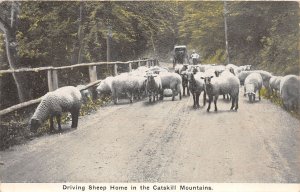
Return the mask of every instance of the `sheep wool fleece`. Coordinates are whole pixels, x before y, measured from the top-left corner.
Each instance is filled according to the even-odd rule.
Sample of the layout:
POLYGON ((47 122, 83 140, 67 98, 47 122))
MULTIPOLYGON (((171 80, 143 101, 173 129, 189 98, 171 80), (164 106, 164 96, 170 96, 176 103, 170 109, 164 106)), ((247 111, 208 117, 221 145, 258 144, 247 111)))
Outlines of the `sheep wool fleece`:
POLYGON ((62 87, 52 92, 47 93, 42 99, 41 103, 40 103, 31 119, 37 119, 41 121, 45 121, 44 120, 51 115, 61 114, 63 112, 71 112, 75 110, 79 110, 81 106, 82 100, 81 102, 82 98, 80 91, 75 87, 71 86, 65 86, 67 87, 62 87))

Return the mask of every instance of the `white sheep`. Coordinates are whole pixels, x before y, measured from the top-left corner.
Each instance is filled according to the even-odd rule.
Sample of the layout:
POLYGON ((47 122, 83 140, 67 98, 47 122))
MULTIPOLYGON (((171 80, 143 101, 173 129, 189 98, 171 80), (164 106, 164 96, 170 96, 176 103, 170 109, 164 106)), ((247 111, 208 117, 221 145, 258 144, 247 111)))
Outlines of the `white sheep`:
POLYGON ((294 75, 287 75, 282 78, 280 84, 280 94, 283 101, 284 108, 287 110, 294 110, 299 109, 300 99, 300 79, 298 76, 294 75))
POLYGON ((194 101, 193 107, 195 108, 200 106, 199 103, 199 98, 203 90, 204 94, 203 95, 203 106, 205 106, 206 102, 206 94, 205 85, 204 81, 202 77, 204 77, 204 73, 202 72, 198 72, 196 73, 191 73, 189 76, 189 85, 190 89, 189 89, 193 97, 193 103, 194 101))
POLYGON ((280 84, 282 77, 283 76, 272 76, 270 79, 269 84, 270 82, 270 88, 273 94, 274 93, 279 92, 280 88, 280 84))
POLYGON ((100 83, 96 90, 97 90, 97 93, 101 96, 99 97, 109 95, 112 93, 112 81, 114 77, 112 76, 108 76, 110 77, 106 77, 104 80, 103 79, 100 83))
POLYGON ((212 100, 214 100, 215 107, 215 111, 217 111, 217 103, 218 97, 219 95, 228 94, 230 95, 232 99, 232 103, 231 110, 233 110, 234 106, 236 111, 238 109, 238 105, 239 85, 240 87, 239 79, 229 71, 225 70, 219 77, 216 77, 212 75, 209 75, 205 74, 205 76, 200 78, 204 79, 205 84, 206 92, 209 98, 209 104, 207 110, 208 113, 209 111, 212 100))
POLYGON ((149 102, 151 102, 153 97, 153 102, 155 102, 155 99, 158 100, 158 95, 161 94, 162 86, 161 77, 156 74, 152 73, 148 73, 146 77, 147 77, 146 84, 146 91, 148 94, 149 98, 149 102))
POLYGON ((80 110, 82 103, 82 96, 80 92, 76 87, 70 86, 66 86, 58 89, 52 92, 48 92, 47 94, 43 96, 41 101, 30 120, 30 129, 32 132, 36 132, 39 126, 46 120, 50 117, 50 131, 54 131, 53 118, 56 117, 57 122, 59 131, 61 131, 61 116, 63 112, 70 112, 72 117, 72 123, 71 127, 76 128, 78 124, 78 119, 80 110))
POLYGON ((155 73, 155 74, 159 74, 161 72, 168 72, 170 71, 166 68, 165 67, 153 66, 154 67, 150 67, 148 71, 151 71, 155 73))
POLYGON ((181 74, 182 72, 187 70, 189 65, 187 64, 177 64, 175 67, 174 72, 178 74, 181 74))
POLYGON ((117 104, 118 102, 119 95, 123 93, 126 93, 129 98, 131 104, 133 102, 133 98, 135 93, 138 92, 139 88, 139 83, 137 80, 136 76, 128 74, 129 73, 124 73, 120 75, 114 77, 112 81, 112 94, 114 102, 114 104, 117 104))
POLYGON ((255 100, 256 92, 258 91, 259 96, 259 100, 261 100, 260 90, 261 90, 263 82, 263 80, 260 74, 258 73, 250 73, 246 78, 244 84, 244 96, 248 95, 249 100, 250 102, 254 102, 255 100))
POLYGON ((176 73, 164 72, 165 73, 160 73, 159 75, 161 79, 162 83, 162 89, 161 98, 163 101, 163 95, 164 89, 171 89, 172 91, 172 99, 174 102, 175 96, 175 95, 179 94, 179 98, 181 101, 182 83, 182 79, 180 75, 176 73))
POLYGON ((272 76, 272 74, 266 71, 262 70, 255 70, 251 71, 243 71, 239 73, 237 74, 239 75, 237 75, 240 81, 240 84, 243 85, 244 85, 244 82, 247 76, 252 73, 259 73, 261 76, 263 80, 263 84, 265 88, 269 90, 269 81, 272 76))

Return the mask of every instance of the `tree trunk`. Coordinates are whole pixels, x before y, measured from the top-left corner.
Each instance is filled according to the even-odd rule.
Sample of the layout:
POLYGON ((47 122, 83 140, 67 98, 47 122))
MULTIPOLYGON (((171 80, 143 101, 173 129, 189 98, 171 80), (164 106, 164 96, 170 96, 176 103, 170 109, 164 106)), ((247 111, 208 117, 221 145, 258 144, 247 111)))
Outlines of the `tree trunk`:
POLYGON ((83 36, 84 38, 83 29, 83 2, 80 2, 79 17, 79 22, 77 35, 77 39, 74 43, 73 48, 74 46, 73 51, 74 49, 72 56, 71 63, 73 64, 77 64, 82 62, 82 58, 83 44, 83 36))
MULTIPOLYGON (((12 1, 11 12, 11 20, 9 25, 8 22, 7 22, 1 19, 0 22, 0 29, 4 32, 5 36, 6 49, 7 59, 11 70, 12 69, 16 69, 19 67, 17 66, 18 60, 17 51, 16 46, 17 48, 16 34, 16 30, 17 10, 17 5, 13 2, 12 1)), ((12 73, 13 77, 15 81, 18 93, 19 101, 19 102, 23 102, 30 99, 30 95, 27 86, 26 75, 21 73, 12 73)))

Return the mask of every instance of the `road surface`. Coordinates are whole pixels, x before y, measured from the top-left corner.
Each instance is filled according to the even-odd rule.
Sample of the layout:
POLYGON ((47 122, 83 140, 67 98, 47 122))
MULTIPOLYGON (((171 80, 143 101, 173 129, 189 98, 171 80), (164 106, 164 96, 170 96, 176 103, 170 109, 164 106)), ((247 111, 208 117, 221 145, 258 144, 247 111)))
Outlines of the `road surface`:
MULTIPOLYGON (((218 102, 218 112, 206 113, 206 108, 194 109, 192 97, 185 97, 180 101, 167 98, 154 104, 149 104, 147 99, 130 104, 125 100, 119 105, 109 105, 101 108, 95 113, 80 118, 78 130, 71 130, 69 124, 62 127, 65 131, 61 134, 48 135, 37 138, 23 145, 15 146, 5 151, 0 152, 0 166, 1 182, 201 182, 294 183, 300 183, 300 121, 269 101, 264 99, 251 105, 247 99, 240 94, 239 111, 235 112, 229 111, 231 104, 221 98, 218 102)), ((200 101, 202 105, 202 96, 200 101)))

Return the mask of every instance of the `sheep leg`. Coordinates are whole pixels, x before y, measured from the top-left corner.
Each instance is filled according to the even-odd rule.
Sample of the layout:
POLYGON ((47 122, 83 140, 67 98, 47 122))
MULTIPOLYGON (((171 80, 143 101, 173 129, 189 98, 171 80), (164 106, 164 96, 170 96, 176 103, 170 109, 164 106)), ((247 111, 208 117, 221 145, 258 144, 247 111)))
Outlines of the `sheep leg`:
POLYGON ((54 129, 53 119, 53 116, 51 115, 49 120, 50 122, 50 131, 52 134, 55 130, 54 129))
MULTIPOLYGON (((237 112, 238 106, 238 99, 239 101, 238 95, 235 99, 235 103, 236 101, 235 105, 235 109, 237 112)), ((233 101, 233 96, 232 99, 233 101)))
POLYGON ((187 86, 187 95, 190 96, 190 93, 189 86, 187 86))
POLYGON ((56 119, 58 127, 58 130, 61 131, 62 131, 61 124, 61 115, 59 114, 60 115, 56 115, 56 119))
POLYGON ((214 100, 215 110, 216 112, 217 110, 217 104, 218 96, 215 96, 214 100))
POLYGON ((196 98, 195 93, 192 93, 193 97, 193 103, 194 101, 193 107, 196 108, 196 98))
POLYGON ((259 100, 261 100, 261 96, 260 91, 261 93, 260 89, 258 90, 259 100))
POLYGON ((183 86, 183 96, 185 96, 185 88, 187 87, 183 86))
POLYGON ((196 103, 197 107, 200 107, 199 102, 200 93, 196 93, 196 103))
POLYGON ((233 110, 236 98, 234 97, 232 97, 232 105, 230 109, 231 110, 233 110))
POLYGON ((79 110, 74 110, 76 111, 71 112, 72 119, 72 123, 71 128, 77 128, 78 124, 79 110))
POLYGON ((163 88, 161 91, 160 98, 160 100, 163 100, 164 96, 163 94, 164 90, 163 88))
POLYGON ((203 106, 207 105, 206 104, 206 91, 204 91, 203 98, 203 106))
POLYGON ((175 99, 175 91, 176 90, 172 89, 172 101, 176 100, 175 99))
POLYGON ((209 96, 209 102, 208 100, 209 104, 207 110, 207 112, 209 112, 212 100, 213 100, 213 96, 209 96))
POLYGON ((180 89, 178 91, 180 101, 182 99, 181 90, 180 89))

